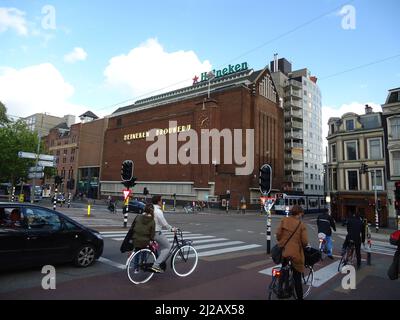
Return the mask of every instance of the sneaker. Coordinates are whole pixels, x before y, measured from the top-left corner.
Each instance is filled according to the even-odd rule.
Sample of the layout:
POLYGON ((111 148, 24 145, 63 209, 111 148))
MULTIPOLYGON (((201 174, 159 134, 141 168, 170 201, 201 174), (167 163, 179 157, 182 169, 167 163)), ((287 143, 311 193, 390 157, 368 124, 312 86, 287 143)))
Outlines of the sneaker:
POLYGON ((158 273, 163 273, 164 272, 161 268, 156 266, 152 266, 151 269, 153 272, 158 273))

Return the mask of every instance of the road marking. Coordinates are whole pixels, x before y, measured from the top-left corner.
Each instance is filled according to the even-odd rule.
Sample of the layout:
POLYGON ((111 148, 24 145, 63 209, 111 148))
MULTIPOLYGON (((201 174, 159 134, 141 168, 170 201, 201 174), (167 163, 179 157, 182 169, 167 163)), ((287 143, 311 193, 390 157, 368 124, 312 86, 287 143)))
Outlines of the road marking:
POLYGON ((249 245, 236 247, 221 249, 208 251, 199 253, 199 257, 209 256, 221 254, 231 252, 240 251, 255 248, 259 247, 262 245, 251 244, 253 245, 249 245))
POLYGON ((216 238, 214 239, 198 240, 194 241, 194 244, 205 243, 215 242, 229 240, 225 238, 216 238))
POLYGON ((196 250, 206 249, 207 248, 211 248, 227 246, 239 244, 245 243, 242 241, 228 241, 230 242, 225 242, 216 244, 214 243, 215 244, 202 245, 198 246, 195 244, 193 245, 196 250))
POLYGON ((98 260, 99 262, 103 262, 101 263, 107 264, 120 269, 126 269, 126 266, 119 263, 113 261, 106 258, 100 257, 98 260))
POLYGON ((334 277, 339 273, 338 268, 340 261, 335 261, 335 262, 328 265, 323 268, 319 269, 318 271, 314 272, 314 276, 313 287, 319 287, 334 277))

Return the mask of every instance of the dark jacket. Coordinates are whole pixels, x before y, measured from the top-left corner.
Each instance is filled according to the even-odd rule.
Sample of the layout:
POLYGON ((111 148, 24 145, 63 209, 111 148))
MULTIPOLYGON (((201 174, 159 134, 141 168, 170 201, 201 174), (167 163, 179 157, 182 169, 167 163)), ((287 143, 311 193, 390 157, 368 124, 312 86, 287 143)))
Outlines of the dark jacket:
POLYGON ((351 240, 355 241, 357 243, 364 243, 365 241, 365 225, 361 218, 358 218, 354 216, 348 219, 347 224, 348 239, 351 240))
POLYGON ((332 216, 331 216, 327 213, 321 213, 323 214, 319 215, 317 219, 318 233, 323 233, 327 236, 331 236, 332 234, 332 228, 335 232, 336 231, 336 227, 335 222, 332 216))
POLYGON ((139 215, 136 219, 133 232, 133 245, 135 249, 139 249, 144 248, 149 244, 150 240, 153 240, 155 235, 155 222, 153 217, 145 215, 139 215))

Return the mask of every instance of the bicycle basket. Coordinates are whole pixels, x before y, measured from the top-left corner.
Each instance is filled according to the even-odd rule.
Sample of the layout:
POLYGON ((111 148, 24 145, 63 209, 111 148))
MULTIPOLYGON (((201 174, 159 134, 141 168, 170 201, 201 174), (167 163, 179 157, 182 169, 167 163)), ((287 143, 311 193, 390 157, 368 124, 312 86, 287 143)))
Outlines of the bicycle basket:
POLYGON ((318 239, 320 239, 325 240, 326 238, 326 234, 324 233, 318 233, 318 239))
POLYGON ((321 260, 321 254, 319 250, 309 247, 304 249, 305 263, 305 265, 309 266, 313 266, 316 263, 321 260))

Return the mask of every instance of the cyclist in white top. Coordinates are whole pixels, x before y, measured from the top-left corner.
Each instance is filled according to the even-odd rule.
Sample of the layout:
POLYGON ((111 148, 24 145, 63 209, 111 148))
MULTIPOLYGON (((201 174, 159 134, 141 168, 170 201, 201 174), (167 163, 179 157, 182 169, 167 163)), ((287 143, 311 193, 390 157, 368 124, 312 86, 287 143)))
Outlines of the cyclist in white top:
POLYGON ((168 224, 164 216, 163 212, 161 208, 162 204, 162 200, 161 196, 153 196, 152 201, 154 208, 155 230, 155 236, 154 240, 158 243, 159 247, 159 255, 151 268, 154 272, 161 273, 164 271, 160 268, 160 264, 164 262, 167 257, 171 247, 171 245, 168 240, 162 233, 163 227, 171 231, 175 231, 176 229, 168 224))

